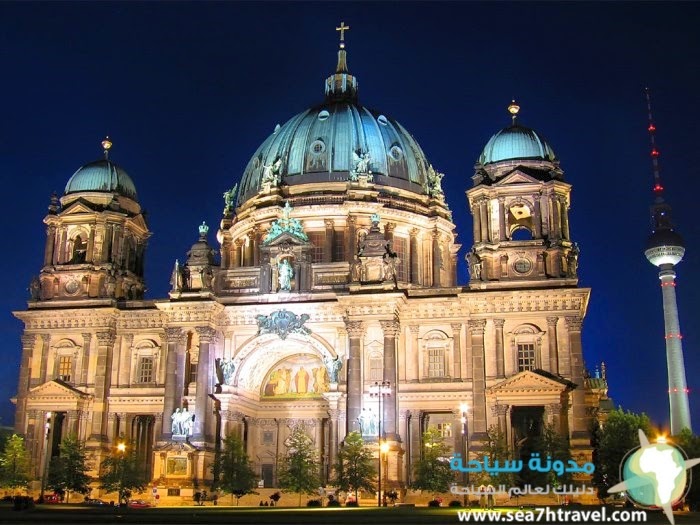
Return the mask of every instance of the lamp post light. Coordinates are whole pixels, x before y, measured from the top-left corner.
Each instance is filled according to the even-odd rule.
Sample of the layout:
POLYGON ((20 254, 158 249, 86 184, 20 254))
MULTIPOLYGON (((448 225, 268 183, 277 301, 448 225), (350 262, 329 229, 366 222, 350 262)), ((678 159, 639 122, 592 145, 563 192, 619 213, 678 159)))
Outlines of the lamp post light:
MULTIPOLYGON (((381 383, 375 382, 373 386, 370 387, 370 397, 378 397, 378 437, 379 449, 378 476, 378 486, 377 505, 382 507, 382 454, 386 455, 388 453, 389 447, 388 443, 382 441, 384 437, 382 426, 383 422, 383 409, 382 411, 383 398, 391 394, 391 383, 388 381, 382 381, 381 383)), ((383 504, 386 505, 386 499, 383 504)))
MULTIPOLYGON (((468 410, 468 406, 465 402, 460 405, 462 429, 461 428, 462 442, 463 462, 466 464, 469 460, 469 447, 468 424, 468 420, 467 416, 468 410)), ((462 471, 462 482, 465 488, 469 485, 469 471, 462 471)), ((468 494, 465 492, 463 496, 463 503, 466 508, 468 505, 468 494)))
POLYGON ((51 433, 52 412, 46 412, 45 431, 44 461, 42 476, 41 495, 40 499, 43 502, 46 489, 47 475, 48 473, 51 455, 51 451, 49 450, 51 433))
POLYGON ((117 450, 120 454, 119 458, 119 462, 117 464, 118 469, 119 489, 119 504, 121 505, 125 492, 124 488, 125 482, 124 484, 125 469, 124 460, 126 445, 124 442, 119 442, 117 445, 117 450))
MULTIPOLYGON (((382 441, 379 448, 380 452, 379 464, 381 469, 381 462, 385 460, 387 469, 388 471, 388 459, 389 445, 386 441, 382 441)), ((386 490, 382 491, 381 479, 380 477, 379 492, 380 496, 384 496, 378 501, 379 505, 387 506, 386 494, 386 490)))

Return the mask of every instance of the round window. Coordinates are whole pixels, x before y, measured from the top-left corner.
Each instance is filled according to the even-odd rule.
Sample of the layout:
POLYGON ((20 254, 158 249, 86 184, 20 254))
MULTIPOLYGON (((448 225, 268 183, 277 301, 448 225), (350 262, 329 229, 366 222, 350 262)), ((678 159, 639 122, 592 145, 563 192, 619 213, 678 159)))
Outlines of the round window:
POLYGON ((314 140, 316 141, 312 142, 309 148, 310 152, 315 155, 319 155, 325 152, 326 146, 325 148, 325 143, 321 140, 314 140))
POLYGON ((380 124, 385 126, 388 124, 388 120, 387 119, 384 115, 380 115, 377 119, 380 124))
POLYGON ((393 159, 397 161, 401 159, 403 155, 403 151, 402 150, 399 146, 395 145, 390 149, 390 155, 393 159))
POLYGON ((323 110, 318 113, 318 118, 320 121, 324 121, 328 119, 330 115, 328 111, 327 110, 323 110))
POLYGON ((67 293, 72 295, 78 292, 80 285, 78 281, 76 280, 69 280, 65 285, 65 289, 67 293))
POLYGON ((524 274, 528 273, 532 269, 532 264, 530 260, 522 258, 524 259, 519 259, 514 262, 514 268, 517 273, 524 274))

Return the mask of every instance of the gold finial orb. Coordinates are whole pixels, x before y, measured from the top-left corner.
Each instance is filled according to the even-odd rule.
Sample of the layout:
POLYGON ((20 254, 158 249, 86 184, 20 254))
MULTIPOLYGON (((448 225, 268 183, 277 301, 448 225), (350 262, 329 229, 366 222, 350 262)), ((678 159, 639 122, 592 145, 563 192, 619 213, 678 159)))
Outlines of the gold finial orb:
POLYGON ((512 100, 511 104, 508 106, 508 110, 510 114, 514 117, 517 115, 520 109, 520 106, 516 104, 515 100, 512 100))
POLYGON ((108 136, 100 143, 105 151, 106 152, 110 150, 113 144, 110 140, 108 136))

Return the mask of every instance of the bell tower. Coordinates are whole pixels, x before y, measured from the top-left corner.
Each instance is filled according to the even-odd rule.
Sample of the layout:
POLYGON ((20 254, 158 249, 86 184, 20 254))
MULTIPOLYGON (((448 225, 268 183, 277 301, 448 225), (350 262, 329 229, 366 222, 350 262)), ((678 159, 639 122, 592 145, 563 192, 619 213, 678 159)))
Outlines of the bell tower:
POLYGON ((475 166, 474 186, 466 192, 473 219, 473 248, 466 256, 470 273, 470 287, 474 289, 524 287, 561 285, 570 286, 577 284, 578 246, 571 240, 568 215, 571 186, 565 182, 557 159, 550 145, 535 131, 520 125, 517 118, 520 108, 514 101, 507 107, 512 119, 512 124, 495 134, 488 142, 475 166))
POLYGON ((47 215, 44 219, 47 229, 43 266, 40 275, 32 280, 30 287, 31 301, 36 305, 44 301, 66 301, 108 299, 141 299, 145 290, 144 275, 144 259, 147 240, 150 234, 138 200, 133 182, 124 170, 108 159, 112 143, 107 137, 102 143, 104 158, 83 166, 68 180, 63 197, 52 195, 47 215))

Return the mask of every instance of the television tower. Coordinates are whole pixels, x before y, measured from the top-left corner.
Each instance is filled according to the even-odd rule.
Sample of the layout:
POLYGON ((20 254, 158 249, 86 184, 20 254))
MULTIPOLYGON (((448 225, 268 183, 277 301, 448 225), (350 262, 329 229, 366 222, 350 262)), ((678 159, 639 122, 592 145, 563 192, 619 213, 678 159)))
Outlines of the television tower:
POLYGON ((645 255, 649 262, 658 267, 662 293, 665 329, 665 336, 669 391, 671 435, 678 435, 684 427, 692 430, 690 416, 687 386, 675 288, 675 280, 676 274, 674 268, 682 259, 685 252, 683 239, 673 228, 670 205, 666 203, 663 197, 664 188, 661 182, 659 166, 659 152, 656 146, 655 137, 656 126, 653 121, 649 89, 645 90, 647 103, 649 124, 648 129, 650 140, 654 182, 653 190, 654 202, 651 207, 652 233, 648 239, 645 255))

